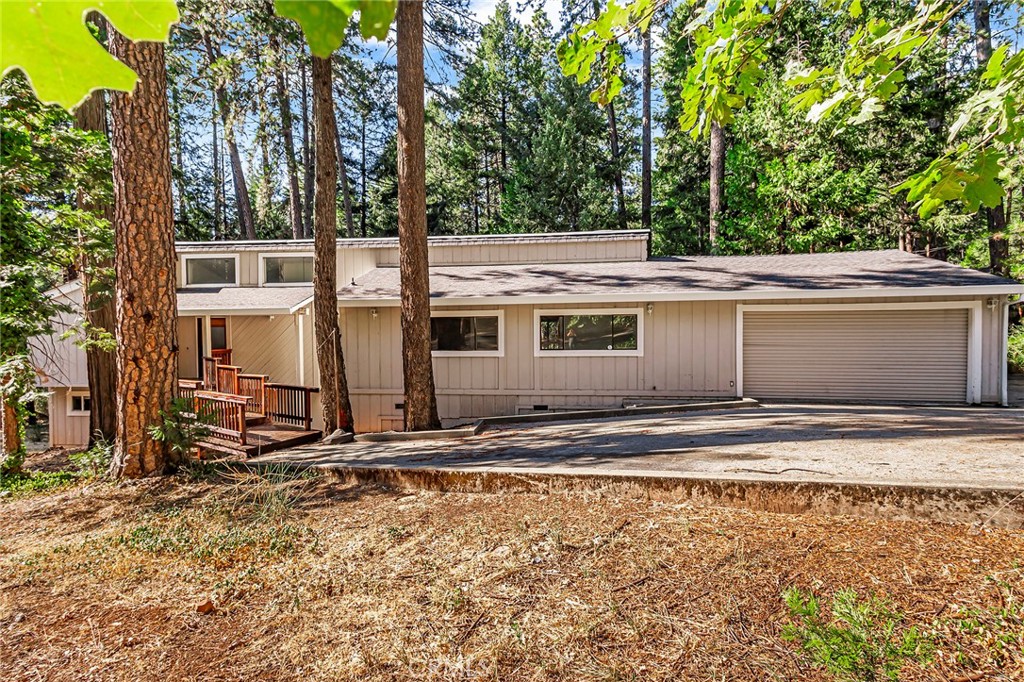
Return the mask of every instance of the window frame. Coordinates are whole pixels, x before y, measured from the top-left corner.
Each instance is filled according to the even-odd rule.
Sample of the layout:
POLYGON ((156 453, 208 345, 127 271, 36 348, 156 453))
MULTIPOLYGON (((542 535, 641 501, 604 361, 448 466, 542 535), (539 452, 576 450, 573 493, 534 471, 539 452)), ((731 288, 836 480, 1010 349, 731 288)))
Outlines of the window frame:
POLYGON ((85 389, 73 389, 68 392, 66 411, 67 416, 76 416, 74 417, 89 416, 91 413, 91 392, 85 389), (73 408, 75 396, 89 399, 90 403, 90 409, 86 410, 77 410, 73 408))
POLYGON ((193 288, 236 287, 240 286, 240 258, 238 253, 207 253, 202 254, 181 254, 181 288, 193 288), (233 283, 228 283, 218 284, 212 283, 188 284, 188 272, 187 265, 189 260, 214 260, 216 259, 233 259, 235 266, 235 277, 233 283))
POLYGON ((315 258, 315 253, 311 251, 304 251, 300 252, 265 252, 259 253, 259 286, 264 287, 295 287, 312 286, 312 280, 309 282, 296 282, 274 283, 267 282, 266 277, 266 259, 271 258, 315 258))
POLYGON ((433 357, 475 357, 479 358, 486 357, 505 357, 505 337, 504 310, 431 310, 429 315, 432 319, 436 317, 498 317, 498 330, 497 334, 498 350, 494 351, 449 351, 435 350, 431 351, 433 357))
POLYGON ((533 336, 534 356, 538 358, 553 357, 642 357, 644 353, 644 308, 583 308, 559 309, 535 308, 532 332, 533 336), (574 316, 635 315, 637 318, 637 348, 633 350, 541 350, 541 318, 545 316, 574 316))

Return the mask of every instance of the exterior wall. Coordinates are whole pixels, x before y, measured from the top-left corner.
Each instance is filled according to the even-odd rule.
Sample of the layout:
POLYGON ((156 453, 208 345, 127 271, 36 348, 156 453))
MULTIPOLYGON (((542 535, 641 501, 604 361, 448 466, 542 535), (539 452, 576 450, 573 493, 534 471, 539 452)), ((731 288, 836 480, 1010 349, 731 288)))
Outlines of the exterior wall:
MULTIPOLYGON (((646 239, 634 237, 611 239, 598 236, 591 240, 569 240, 559 241, 554 237, 550 243, 526 242, 518 243, 512 240, 508 243, 466 244, 451 245, 431 244, 429 248, 430 265, 450 265, 488 263, 500 263, 504 264, 550 262, 637 261, 646 259, 646 239)), ((398 248, 391 248, 381 251, 378 257, 378 265, 398 266, 398 248)))
MULTIPOLYGON (((558 409, 619 406, 625 398, 667 399, 735 396, 735 305, 731 302, 675 302, 655 304, 650 314, 643 311, 643 355, 623 357, 534 357, 534 311, 568 306, 477 306, 473 310, 504 310, 504 355, 500 357, 434 357, 434 369, 439 411, 446 424, 531 409, 538 404, 558 409)), ((357 426, 362 432, 402 428, 402 372, 398 307, 381 307, 375 319, 367 308, 343 308, 341 318, 347 365, 357 426)), ((579 307, 637 309, 637 304, 608 305, 579 307)))
POLYGON ((57 296, 58 301, 72 308, 72 312, 59 313, 54 320, 54 335, 36 337, 30 340, 30 353, 33 364, 40 373, 39 384, 45 388, 79 386, 88 386, 88 378, 86 353, 74 343, 75 338, 61 339, 62 334, 79 323, 82 301, 81 288, 77 287, 70 287, 68 292, 57 296))
POLYGON ((232 363, 242 368, 243 373, 268 375, 273 382, 289 384, 299 383, 298 370, 298 342, 296 315, 278 315, 274 316, 233 316, 229 318, 229 344, 232 349, 232 363))
MULTIPOLYGON (((656 302, 651 313, 644 312, 644 354, 639 357, 534 357, 534 310, 548 308, 566 309, 573 306, 473 306, 472 311, 504 310, 504 355, 500 357, 434 357, 434 368, 439 411, 446 426, 486 416, 512 414, 543 404, 553 409, 621 406, 623 399, 719 398, 736 396, 736 304, 863 303, 864 299, 801 299, 748 301, 656 302)), ((341 319, 349 381, 358 431, 402 429, 402 374, 398 307, 379 307, 375 319, 368 308, 343 308, 341 319)), ((981 318, 982 336, 981 401, 991 403, 1000 401, 1002 369, 1000 308, 990 309, 983 304, 981 318)), ((903 297, 871 300, 890 303, 944 300, 979 300, 971 297, 903 297)), ((639 304, 603 305, 590 308, 645 308, 639 304)), ((458 310, 455 306, 435 309, 458 310)))
MULTIPOLYGON (((49 446, 83 447, 89 442, 89 415, 68 415, 69 396, 72 389, 64 387, 58 387, 49 395, 49 446)), ((86 385, 75 387, 87 390, 86 385)))

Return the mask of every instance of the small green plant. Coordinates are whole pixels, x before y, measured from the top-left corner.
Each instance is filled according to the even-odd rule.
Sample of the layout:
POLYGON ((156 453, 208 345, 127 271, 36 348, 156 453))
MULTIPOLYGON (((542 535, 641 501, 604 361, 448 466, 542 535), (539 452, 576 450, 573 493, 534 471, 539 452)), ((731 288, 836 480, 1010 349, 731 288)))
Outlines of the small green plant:
POLYGON ((782 595, 794 622, 783 626, 782 639, 797 643, 814 664, 825 669, 837 679, 852 682, 875 682, 879 680, 897 680, 905 662, 926 663, 930 656, 930 642, 914 627, 902 627, 904 616, 880 598, 859 599, 855 590, 839 590, 833 598, 831 617, 824 615, 817 597, 812 593, 790 588, 782 595))
POLYGON ((76 472, 64 471, 55 472, 7 473, 0 472, 0 499, 10 495, 17 496, 26 494, 43 492, 70 485, 79 480, 79 476, 76 472))
POLYGON ((88 478, 94 478, 104 475, 109 470, 113 455, 113 444, 104 438, 98 431, 93 446, 87 450, 71 453, 68 458, 76 467, 81 475, 88 478))
POLYGON ((1024 373, 1024 322, 1021 322, 1011 328, 1008 340, 1008 356, 1007 358, 1009 371, 1015 373, 1024 373))
POLYGON ((172 401, 169 409, 160 411, 161 423, 149 427, 149 434, 157 441, 167 443, 172 454, 179 461, 186 461, 198 442, 211 433, 210 424, 213 415, 193 414, 191 401, 185 398, 177 398, 172 401))

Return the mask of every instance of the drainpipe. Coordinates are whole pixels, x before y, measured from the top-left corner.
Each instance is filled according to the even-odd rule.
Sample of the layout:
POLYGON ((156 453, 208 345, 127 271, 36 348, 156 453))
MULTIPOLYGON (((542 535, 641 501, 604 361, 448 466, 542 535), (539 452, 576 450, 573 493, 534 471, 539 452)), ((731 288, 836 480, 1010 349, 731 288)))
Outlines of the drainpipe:
POLYGON ((1020 300, 1020 296, 1015 297, 1011 295, 1005 297, 1001 307, 1001 316, 1000 329, 1001 339, 1000 343, 1001 363, 1001 380, 1000 405, 1005 407, 1008 406, 1008 344, 1009 322, 1009 307, 1020 300))

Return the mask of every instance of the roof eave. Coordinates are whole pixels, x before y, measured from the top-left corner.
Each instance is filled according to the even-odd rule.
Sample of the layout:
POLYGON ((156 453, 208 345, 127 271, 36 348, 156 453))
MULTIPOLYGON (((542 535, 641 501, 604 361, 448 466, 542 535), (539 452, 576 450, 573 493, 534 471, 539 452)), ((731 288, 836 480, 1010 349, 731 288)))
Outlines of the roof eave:
MULTIPOLYGON (((944 297, 955 296, 970 297, 1013 294, 1024 295, 1024 284, 999 284, 966 286, 859 288, 799 290, 795 289, 761 289, 716 291, 708 290, 693 290, 674 292, 646 292, 582 294, 556 294, 453 297, 439 296, 431 298, 431 306, 451 306, 488 304, 503 305, 609 303, 625 303, 671 301, 774 300, 803 299, 920 297, 944 297)), ((339 294, 339 302, 348 307, 396 306, 400 304, 399 296, 391 296, 376 298, 347 298, 339 294)))

